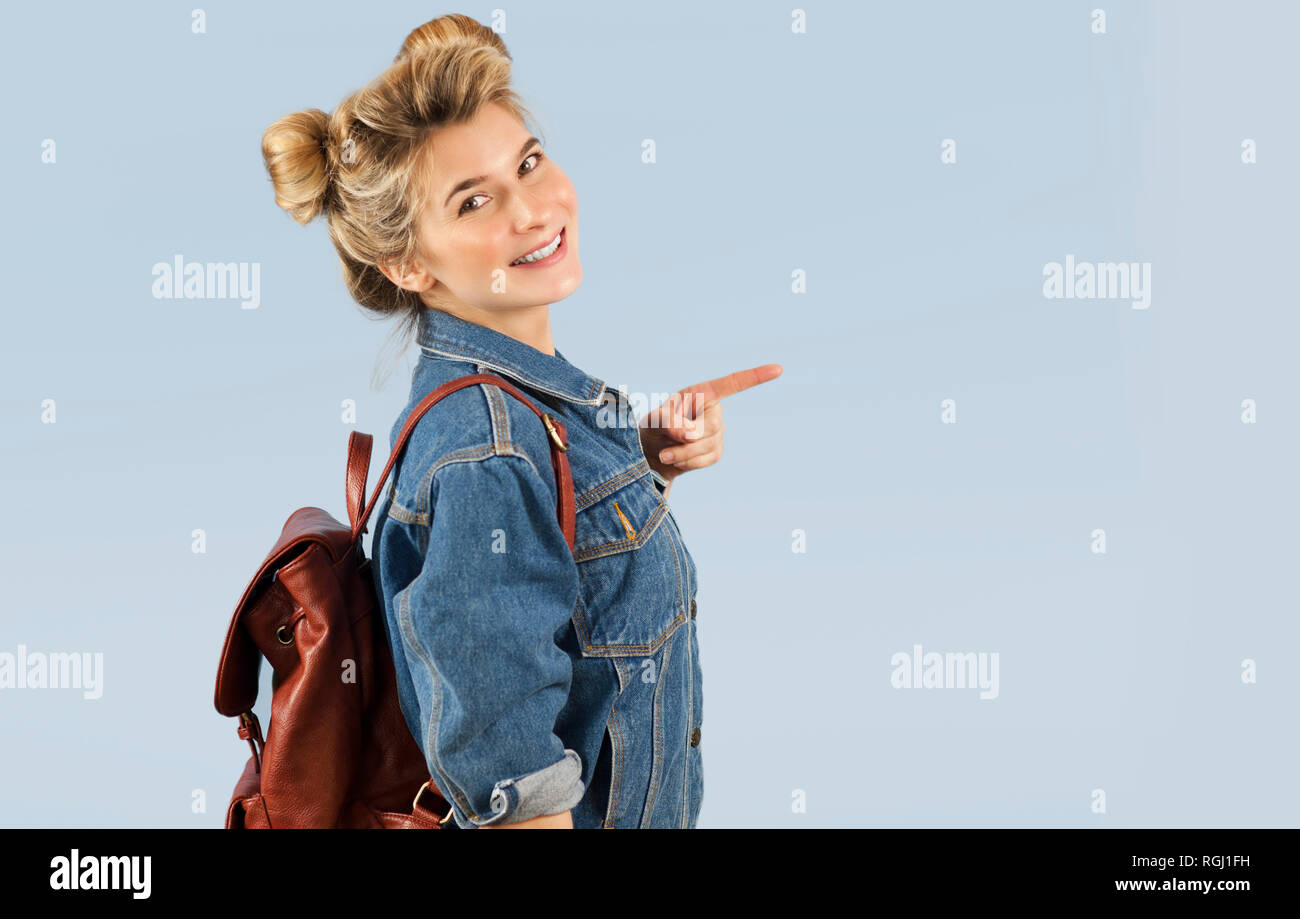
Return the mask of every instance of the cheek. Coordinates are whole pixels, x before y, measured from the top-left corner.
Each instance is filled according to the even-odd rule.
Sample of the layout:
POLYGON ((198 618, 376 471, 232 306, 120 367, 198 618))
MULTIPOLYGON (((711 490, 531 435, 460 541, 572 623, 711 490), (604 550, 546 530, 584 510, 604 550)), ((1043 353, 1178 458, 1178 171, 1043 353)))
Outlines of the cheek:
POLYGON ((496 234, 480 233, 457 233, 443 236, 432 250, 433 258, 429 260, 431 273, 451 289, 467 292, 482 284, 491 283, 490 270, 499 264, 504 243, 496 234))
POLYGON ((467 233, 459 236, 448 246, 443 249, 441 261, 448 270, 466 277, 479 277, 484 267, 497 264, 508 249, 508 234, 493 229, 484 224, 467 233))

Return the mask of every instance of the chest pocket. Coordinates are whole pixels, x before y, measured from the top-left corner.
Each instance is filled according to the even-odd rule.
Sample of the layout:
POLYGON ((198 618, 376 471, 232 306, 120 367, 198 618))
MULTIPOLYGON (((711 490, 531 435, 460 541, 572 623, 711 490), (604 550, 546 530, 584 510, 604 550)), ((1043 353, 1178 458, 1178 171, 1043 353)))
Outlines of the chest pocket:
POLYGON ((617 657, 650 655, 686 620, 689 597, 684 597, 688 560, 682 553, 666 508, 648 472, 630 481, 622 475, 577 498, 574 557, 580 573, 579 603, 574 618, 584 656, 617 657))

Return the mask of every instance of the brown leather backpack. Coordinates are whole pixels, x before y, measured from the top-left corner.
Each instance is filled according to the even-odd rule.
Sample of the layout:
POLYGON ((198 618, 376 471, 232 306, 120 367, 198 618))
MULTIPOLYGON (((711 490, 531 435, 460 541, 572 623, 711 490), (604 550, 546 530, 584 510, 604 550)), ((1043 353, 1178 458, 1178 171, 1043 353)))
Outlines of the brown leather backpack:
POLYGON ((363 508, 373 436, 353 431, 349 439, 345 490, 349 527, 317 507, 300 508, 289 517, 277 542, 245 590, 229 625, 217 673, 215 707, 223 715, 240 718, 239 735, 253 750, 227 809, 225 828, 439 828, 451 815, 451 808, 435 787, 422 752, 401 714, 392 657, 385 633, 383 600, 375 592, 370 560, 365 558, 360 538, 386 481, 418 420, 443 397, 461 388, 482 383, 495 384, 530 408, 547 427, 558 493, 557 516, 571 551, 574 544, 575 508, 567 451, 567 432, 560 420, 543 412, 503 378, 482 372, 449 381, 426 396, 408 416, 369 502, 363 508), (254 711, 263 656, 273 668, 271 716, 265 740, 254 711))

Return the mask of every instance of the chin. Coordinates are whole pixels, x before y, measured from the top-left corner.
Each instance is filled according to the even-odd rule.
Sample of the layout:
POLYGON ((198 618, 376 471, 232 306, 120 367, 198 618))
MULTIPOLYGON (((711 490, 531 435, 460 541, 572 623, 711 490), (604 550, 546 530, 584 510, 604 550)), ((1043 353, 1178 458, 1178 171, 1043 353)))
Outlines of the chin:
POLYGON ((562 299, 569 296, 575 292, 581 284, 582 278, 581 266, 576 264, 575 259, 575 269, 571 276, 556 285, 557 289, 555 300, 562 299))

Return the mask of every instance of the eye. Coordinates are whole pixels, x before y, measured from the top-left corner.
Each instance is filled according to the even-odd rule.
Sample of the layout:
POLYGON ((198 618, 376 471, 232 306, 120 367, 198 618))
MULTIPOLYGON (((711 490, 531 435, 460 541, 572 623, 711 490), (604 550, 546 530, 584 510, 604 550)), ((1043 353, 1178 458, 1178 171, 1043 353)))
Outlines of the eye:
MULTIPOLYGON (((476 198, 484 196, 481 195, 476 195, 467 199, 462 205, 457 215, 462 215, 467 212, 467 205, 476 198)), ((475 207, 473 208, 468 208, 468 210, 476 210, 479 208, 475 207)))
POLYGON ((540 163, 544 156, 540 150, 529 155, 524 161, 524 164, 534 157, 538 158, 537 164, 532 169, 528 170, 529 173, 534 172, 540 167, 540 163))
MULTIPOLYGON (((527 175, 537 171, 544 156, 541 151, 536 151, 528 156, 521 165, 521 170, 523 175, 527 175), (523 165, 533 158, 537 158, 537 162, 530 168, 523 172, 523 165)), ((481 207, 467 207, 475 198, 482 197, 486 197, 483 195, 474 195, 464 201, 461 206, 458 212, 458 217, 470 211, 481 209, 481 207)))

